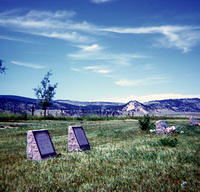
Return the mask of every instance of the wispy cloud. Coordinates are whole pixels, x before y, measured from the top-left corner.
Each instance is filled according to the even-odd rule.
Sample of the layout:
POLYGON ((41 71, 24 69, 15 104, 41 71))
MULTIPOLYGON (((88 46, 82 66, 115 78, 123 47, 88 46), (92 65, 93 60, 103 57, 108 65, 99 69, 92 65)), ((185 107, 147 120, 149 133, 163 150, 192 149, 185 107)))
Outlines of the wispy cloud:
POLYGON ((185 53, 191 50, 191 48, 197 45, 200 41, 200 26, 159 26, 155 27, 143 27, 135 28, 113 27, 101 29, 100 30, 108 32, 123 34, 160 34, 164 36, 162 37, 157 37, 157 44, 161 47, 165 47, 169 48, 174 47, 181 50, 185 53))
POLYGON ((123 80, 116 81, 115 84, 121 86, 131 86, 138 85, 138 82, 140 85, 141 80, 135 80, 137 81, 123 79, 123 80))
POLYGON ((200 95, 183 94, 169 93, 164 93, 162 94, 158 94, 142 95, 136 95, 120 96, 110 96, 107 98, 103 98, 98 100, 100 101, 104 101, 115 102, 119 102, 126 103, 132 100, 135 100, 141 102, 146 102, 156 100, 173 99, 191 98, 200 98, 200 95))
POLYGON ((91 0, 92 3, 96 3, 97 4, 109 2, 114 1, 112 0, 91 0))
POLYGON ((98 73, 104 75, 111 73, 112 71, 113 70, 109 69, 109 67, 101 65, 89 65, 91 66, 77 67, 72 67, 71 70, 77 72, 81 72, 88 71, 94 73, 98 73))
POLYGON ((145 59, 149 57, 147 56, 134 53, 109 53, 108 51, 104 51, 105 48, 97 44, 93 44, 88 46, 82 45, 78 45, 78 47, 82 50, 77 51, 73 53, 68 54, 67 56, 72 59, 77 60, 97 61, 105 62, 106 63, 112 65, 117 65, 130 66, 133 60, 136 59, 145 59))
POLYGON ((32 63, 28 63, 17 61, 11 61, 11 63, 17 65, 30 68, 36 69, 40 69, 47 68, 45 66, 33 64, 32 63))
POLYGON ((191 29, 191 27, 185 26, 158 26, 156 27, 143 27, 133 28, 115 27, 103 28, 100 30, 104 31, 116 33, 125 34, 148 34, 159 33, 166 34, 173 33, 188 29, 191 29))
MULTIPOLYGON (((97 36, 105 36, 111 33, 120 34, 130 34, 135 35, 146 34, 147 38, 151 38, 154 42, 154 46, 158 47, 171 48, 175 48, 181 50, 184 54, 192 50, 192 48, 200 44, 200 26, 192 26, 186 25, 182 26, 174 25, 153 26, 143 27, 134 27, 132 26, 128 27, 98 26, 94 24, 89 23, 86 21, 76 22, 74 17, 77 13, 71 10, 67 11, 61 11, 59 10, 54 12, 48 11, 40 11, 34 10, 26 11, 22 9, 15 9, 10 11, 0 12, 0 26, 6 27, 11 29, 15 31, 52 38, 55 38, 73 42, 78 44, 80 43, 89 44, 93 43, 92 45, 87 47, 82 47, 86 50, 93 50, 97 49, 97 36)), ((99 3, 107 2, 110 0, 93 0, 94 2, 99 3)))
POLYGON ((89 46, 83 45, 76 46, 82 49, 82 51, 89 52, 98 51, 103 49, 103 47, 101 47, 97 44, 93 44, 91 45, 87 45, 89 46))
POLYGON ((0 35, 0 39, 12 41, 14 41, 26 43, 34 43, 32 41, 19 38, 12 37, 3 35, 0 35))
POLYGON ((72 71, 78 72, 82 71, 78 68, 73 68, 75 67, 71 68, 72 71))
POLYGON ((142 86, 144 86, 149 84, 153 85, 152 84, 164 83, 162 82, 166 81, 166 76, 156 75, 158 76, 154 76, 146 78, 139 79, 133 80, 122 79, 122 80, 115 81, 115 84, 119 86, 126 87, 142 86))
POLYGON ((172 48, 174 47, 180 50, 182 50, 183 53, 186 53, 192 50, 192 48, 200 44, 200 28, 198 29, 194 29, 182 31, 177 34, 168 34, 164 37, 162 38, 158 38, 156 43, 155 41, 155 46, 168 48, 172 48))
POLYGON ((87 52, 75 52, 77 53, 73 53, 66 55, 70 58, 74 60, 91 61, 97 61, 106 63, 108 65, 117 66, 131 66, 133 63, 134 59, 144 59, 149 57, 137 54, 133 54, 119 53, 121 54, 114 53, 110 53, 98 52, 93 53, 91 52, 85 53, 87 52))
POLYGON ((107 74, 111 72, 111 70, 109 70, 104 66, 88 66, 84 67, 85 70, 89 70, 93 72, 103 74, 107 74))
POLYGON ((174 99, 189 98, 200 98, 200 95, 185 94, 169 93, 166 93, 162 94, 154 94, 150 95, 142 96, 142 100, 145 101, 161 100, 166 99, 174 99))
POLYGON ((91 37, 80 33, 90 30, 91 26, 86 22, 79 23, 75 22, 73 22, 70 18, 77 14, 73 11, 58 11, 54 12, 46 11, 39 11, 33 10, 26 12, 21 13, 22 10, 17 11, 17 10, 13 11, 9 11, 1 13, 0 14, 0 26, 11 28, 16 31, 17 31, 30 34, 43 36, 51 38, 55 38, 74 42, 81 43, 86 43, 93 42, 93 36, 91 39, 91 37))
POLYGON ((55 12, 46 11, 42 11, 32 10, 28 12, 27 17, 30 18, 36 18, 40 19, 45 17, 52 18, 70 18, 76 15, 76 12, 71 10, 67 11, 63 11, 59 10, 55 12))
POLYGON ((142 68, 143 68, 144 71, 154 71, 156 68, 154 64, 144 64, 142 68))
POLYGON ((43 31, 45 32, 29 32, 29 34, 31 34, 40 36, 44 36, 45 37, 59 39, 73 42, 77 43, 76 42, 82 43, 87 42, 91 42, 91 38, 87 36, 80 35, 79 33, 75 32, 49 32, 43 31))

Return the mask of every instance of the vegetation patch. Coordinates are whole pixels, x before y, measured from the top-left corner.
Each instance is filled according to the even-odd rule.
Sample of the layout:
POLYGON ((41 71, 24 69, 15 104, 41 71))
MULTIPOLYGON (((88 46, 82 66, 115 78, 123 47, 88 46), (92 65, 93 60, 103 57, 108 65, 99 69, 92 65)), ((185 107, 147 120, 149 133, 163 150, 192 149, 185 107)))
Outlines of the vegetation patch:
POLYGON ((165 146, 176 147, 176 146, 178 142, 177 138, 173 138, 168 137, 164 138, 163 138, 159 140, 160 145, 165 146))
POLYGON ((151 129, 155 129, 155 125, 149 121, 151 121, 151 119, 149 115, 144 115, 143 118, 139 119, 138 118, 138 123, 141 130, 146 131, 151 129))
POLYGON ((31 120, 27 120, 22 122, 1 122, 1 126, 12 125, 24 125, 19 126, 14 129, 0 129, 0 191, 40 191, 44 192, 55 191, 81 192, 89 191, 93 192, 98 191, 200 191, 200 176, 199 172, 200 152, 200 136, 195 129, 190 129, 189 122, 172 120, 175 126, 180 125, 185 134, 177 134, 168 136, 164 135, 150 134, 140 129, 136 121, 113 120, 107 121, 75 121, 31 120), (45 129, 49 131, 57 153, 61 153, 60 157, 44 160, 37 162, 26 159, 26 131, 31 130, 45 129), (92 150, 72 153, 67 151, 67 127, 70 125, 82 125, 85 131, 92 150), (171 146, 176 137, 178 144, 174 147, 171 146), (160 143, 164 140, 164 145, 160 143))

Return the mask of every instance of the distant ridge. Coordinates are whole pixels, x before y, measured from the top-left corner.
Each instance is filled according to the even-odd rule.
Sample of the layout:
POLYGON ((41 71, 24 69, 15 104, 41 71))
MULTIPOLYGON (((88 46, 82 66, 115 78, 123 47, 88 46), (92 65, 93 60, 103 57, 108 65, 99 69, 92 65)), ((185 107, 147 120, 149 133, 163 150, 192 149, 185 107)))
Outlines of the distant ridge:
POLYGON ((14 95, 0 95, 0 99, 15 99, 23 101, 36 101, 36 99, 26 97, 14 95))
POLYGON ((103 105, 101 106, 108 105, 122 105, 125 103, 113 102, 103 102, 99 101, 87 102, 80 101, 66 100, 55 100, 55 102, 64 103, 66 103, 79 106, 95 105, 103 105))
MULTIPOLYGON (((198 113, 200 114, 200 98, 184 98, 186 99, 180 98, 182 99, 174 99, 156 100, 143 103, 136 101, 130 101, 126 104, 122 103, 112 102, 86 102, 66 100, 57 100, 53 101, 53 105, 49 108, 49 114, 54 115, 65 115, 74 116, 89 115, 93 114, 100 115, 109 116, 137 115, 151 114, 155 115, 160 114, 160 115, 165 114, 175 114, 198 113)), ((13 95, 0 95, 0 113, 22 113, 25 111, 30 114, 33 106, 36 113, 34 113, 38 115, 42 113, 42 111, 37 103, 37 99, 13 95)))

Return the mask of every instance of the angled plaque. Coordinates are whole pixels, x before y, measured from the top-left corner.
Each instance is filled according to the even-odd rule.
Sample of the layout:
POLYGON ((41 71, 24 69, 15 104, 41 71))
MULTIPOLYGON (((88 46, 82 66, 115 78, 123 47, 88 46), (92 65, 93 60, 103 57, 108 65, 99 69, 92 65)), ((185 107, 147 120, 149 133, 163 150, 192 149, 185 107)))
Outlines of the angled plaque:
POLYGON ((90 150, 90 146, 84 131, 82 127, 73 127, 73 130, 75 134, 77 140, 81 149, 84 150, 90 150))
POLYGON ((56 154, 55 149, 49 134, 48 130, 41 130, 37 131, 33 131, 33 134, 35 138, 36 142, 37 145, 41 156, 41 158, 53 157, 57 155, 56 154))
POLYGON ((27 136, 27 158, 34 160, 39 160, 56 156, 56 154, 55 149, 50 136, 48 130, 34 130, 32 131, 28 131, 27 136))
POLYGON ((83 127, 79 126, 69 126, 68 129, 68 150, 71 151, 75 151, 90 150, 90 146, 84 131, 83 127))

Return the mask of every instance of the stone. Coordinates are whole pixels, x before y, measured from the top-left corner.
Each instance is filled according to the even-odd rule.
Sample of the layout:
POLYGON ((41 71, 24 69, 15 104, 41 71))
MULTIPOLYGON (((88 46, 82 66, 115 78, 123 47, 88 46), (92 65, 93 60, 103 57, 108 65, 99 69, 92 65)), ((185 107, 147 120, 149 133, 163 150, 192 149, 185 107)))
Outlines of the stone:
POLYGON ((168 126, 165 121, 161 120, 157 121, 156 122, 156 133, 160 134, 164 134, 166 131, 166 129, 168 126))
POLYGON ((200 126, 200 123, 196 121, 196 118, 195 120, 192 116, 190 119, 190 125, 193 126, 200 126))
POLYGON ((68 151, 70 152, 74 151, 73 152, 81 151, 80 147, 74 133, 72 126, 69 126, 68 129, 68 151))
POLYGON ((90 149, 90 146, 84 131, 82 127, 80 126, 69 126, 68 129, 68 151, 71 152, 75 152, 79 151, 88 150, 90 149))
POLYGON ((29 130, 27 133, 27 157, 28 159, 37 160, 37 161, 40 160, 47 158, 48 158, 56 156, 55 148, 54 147, 49 134, 48 130, 44 129, 40 130, 29 130))
POLYGON ((168 133, 166 134, 171 133, 175 132, 176 129, 175 126, 170 126, 172 127, 167 127, 165 131, 165 133, 168 133))
POLYGON ((192 116, 190 119, 190 124, 191 126, 195 126, 197 122, 196 121, 192 116))

